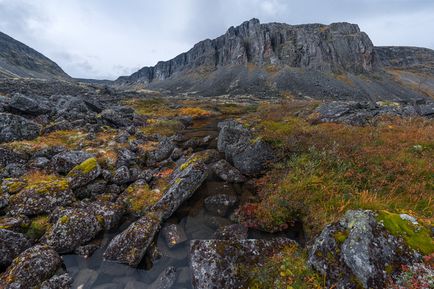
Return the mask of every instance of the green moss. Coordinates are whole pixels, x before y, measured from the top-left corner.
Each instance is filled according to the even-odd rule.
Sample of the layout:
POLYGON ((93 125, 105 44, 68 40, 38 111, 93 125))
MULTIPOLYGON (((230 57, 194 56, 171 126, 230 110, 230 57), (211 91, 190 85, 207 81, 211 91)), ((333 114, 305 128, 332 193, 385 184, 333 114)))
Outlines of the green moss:
POLYGON ((179 169, 181 170, 179 171, 182 171, 186 169, 187 167, 196 162, 200 159, 198 156, 194 156, 192 157, 182 164, 179 169))
POLYGON ((129 213, 136 215, 140 215, 148 208, 154 205, 162 197, 162 193, 154 190, 151 190, 147 184, 140 185, 136 184, 131 184, 125 191, 122 198, 124 202, 127 207, 129 213))
POLYGON ((334 233, 334 237, 336 241, 340 243, 344 243, 345 241, 348 237, 349 232, 346 230, 344 231, 338 231, 334 233))
POLYGON ((43 216, 39 216, 32 219, 29 227, 26 233, 27 236, 31 239, 38 239, 45 233, 49 226, 49 217, 44 215, 43 216))
POLYGON ((5 178, 2 185, 2 190, 11 194, 13 194, 17 193, 26 186, 26 182, 22 180, 18 179, 9 178, 5 178))
POLYGON ((74 167, 68 175, 68 176, 72 176, 78 174, 87 174, 96 169, 98 165, 96 158, 89 158, 80 164, 74 167))
POLYGON ((401 237, 406 243, 410 247, 426 255, 431 255, 434 251, 434 242, 429 229, 421 224, 417 225, 412 224, 410 221, 402 219, 399 214, 391 213, 387 211, 380 211, 377 216, 377 218, 391 234, 397 237, 401 237))
POLYGON ((61 224, 65 224, 69 222, 69 217, 65 215, 61 217, 60 216, 59 221, 61 224))

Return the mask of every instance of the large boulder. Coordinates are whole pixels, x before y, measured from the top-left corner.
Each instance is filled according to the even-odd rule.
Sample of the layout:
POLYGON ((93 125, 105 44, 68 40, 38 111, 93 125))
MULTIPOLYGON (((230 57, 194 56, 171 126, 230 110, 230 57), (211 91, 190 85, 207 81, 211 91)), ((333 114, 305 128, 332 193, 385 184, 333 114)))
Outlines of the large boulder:
POLYGON ((271 161, 274 158, 273 151, 270 145, 261 140, 255 140, 251 132, 240 123, 233 121, 225 121, 218 124, 220 130, 218 140, 218 150, 224 152, 226 159, 234 165, 242 174, 253 175, 261 173, 266 167, 267 163, 271 161))
POLYGON ((102 230, 102 226, 94 213, 91 209, 79 208, 74 208, 72 209, 67 209, 63 210, 57 215, 57 219, 53 226, 49 228, 49 229, 43 237, 43 243, 44 243, 50 246, 60 253, 67 253, 72 251, 77 247, 85 244, 94 238, 102 230))
POLYGON ((20 254, 0 277, 0 288, 11 289, 18 289, 39 288, 42 283, 54 276, 57 270, 61 268, 62 260, 58 253, 48 246, 42 245, 37 245, 26 250, 20 254))
POLYGON ((0 229, 0 268, 8 266, 12 261, 16 257, 22 252, 31 246, 30 242, 23 234, 4 229, 0 229))
POLYGON ((54 170, 58 172, 58 173, 65 174, 69 172, 76 166, 80 164, 86 160, 93 157, 93 155, 83 151, 65 151, 67 152, 62 152, 54 156, 51 161, 51 166, 54 170))
POLYGON ((22 94, 17 93, 12 96, 12 97, 9 103, 8 108, 11 112, 23 113, 24 114, 36 115, 48 113, 50 110, 48 106, 44 104, 39 102, 35 99, 29 97, 22 94))
POLYGON ((62 178, 50 178, 52 179, 42 180, 27 186, 17 194, 10 196, 9 201, 8 210, 10 214, 15 215, 19 214, 30 215, 34 215, 52 212, 57 206, 65 206, 71 203, 75 200, 75 197, 69 186, 68 181, 62 178))
POLYGON ((96 159, 94 158, 89 158, 80 164, 76 166, 68 173, 67 178, 69 182, 72 189, 80 187, 86 185, 97 178, 101 173, 101 169, 96 159))
POLYGON ((151 208, 149 212, 137 221, 131 224, 128 228, 118 235, 111 241, 104 254, 106 259, 128 264, 131 266, 137 266, 140 262, 159 229, 162 222, 171 216, 183 202, 190 198, 207 177, 207 167, 197 156, 193 155, 189 160, 178 168, 174 173, 168 189, 160 200, 151 208))
POLYGON ((119 106, 117 107, 113 107, 109 109, 105 109, 100 113, 101 117, 107 125, 111 126, 115 128, 126 127, 132 125, 134 117, 134 110, 128 107, 119 106))
POLYGON ((39 125, 32 121, 20 116, 12 114, 6 113, 0 113, 0 143, 7 142, 23 140, 30 140, 34 139, 39 136, 41 129, 39 125))
POLYGON ((419 259, 420 255, 408 247, 402 239, 391 234, 385 227, 374 212, 358 210, 359 211, 348 211, 340 221, 326 227, 315 241, 309 253, 309 264, 326 277, 328 286, 339 288, 383 288, 390 277, 401 270, 402 265, 410 264, 419 259))
POLYGON ((287 246, 294 244, 290 239, 278 238, 277 239, 265 240, 254 239, 240 240, 192 240, 190 243, 190 260, 192 276, 192 282, 193 288, 202 289, 229 288, 248 288, 247 277, 238 273, 238 269, 242 266, 261 266, 265 260, 277 254, 287 246))

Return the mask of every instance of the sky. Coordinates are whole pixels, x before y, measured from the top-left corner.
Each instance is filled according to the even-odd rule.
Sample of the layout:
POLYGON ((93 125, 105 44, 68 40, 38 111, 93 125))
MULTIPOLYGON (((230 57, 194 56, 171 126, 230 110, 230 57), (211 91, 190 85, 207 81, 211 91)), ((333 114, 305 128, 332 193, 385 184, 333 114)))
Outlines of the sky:
POLYGON ((434 0, 261 0, 90 0, 0 0, 0 31, 20 41, 42 53, 60 65, 65 72, 74 77, 100 79, 115 79, 121 75, 129 75, 144 66, 151 66, 162 60, 168 60, 189 49, 196 43, 207 38, 213 39, 225 33, 230 26, 235 26, 252 18, 258 18, 262 23, 273 22, 282 22, 290 24, 346 22, 357 23, 370 37, 375 45, 394 45, 427 47, 434 49, 434 0))

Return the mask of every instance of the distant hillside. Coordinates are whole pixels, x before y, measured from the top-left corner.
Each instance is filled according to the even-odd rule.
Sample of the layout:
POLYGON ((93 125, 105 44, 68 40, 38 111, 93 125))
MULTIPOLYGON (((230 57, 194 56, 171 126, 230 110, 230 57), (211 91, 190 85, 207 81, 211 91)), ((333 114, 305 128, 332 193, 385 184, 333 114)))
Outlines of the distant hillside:
POLYGON ((66 79, 70 78, 58 65, 40 53, 20 42, 12 38, 5 34, 0 32, 0 78, 30 78, 53 79, 66 79))
MULTIPOLYGON (((281 23, 260 24, 259 20, 253 19, 243 23, 237 27, 231 27, 224 35, 212 40, 208 39, 198 43, 190 50, 168 61, 158 62, 156 66, 143 68, 129 76, 119 77, 114 83, 119 86, 134 86, 165 90, 171 93, 193 93, 208 96, 231 94, 252 94, 264 96, 297 96, 333 99, 360 99, 375 100, 379 99, 412 100, 425 98, 432 93, 419 89, 397 75, 396 70, 406 69, 427 63, 434 63, 434 51, 427 49, 387 48, 375 47, 366 33, 362 32, 356 24, 347 23, 292 25, 281 23), (396 67, 401 62, 406 65, 396 67)), ((428 69, 418 76, 429 82, 434 74, 428 69)))

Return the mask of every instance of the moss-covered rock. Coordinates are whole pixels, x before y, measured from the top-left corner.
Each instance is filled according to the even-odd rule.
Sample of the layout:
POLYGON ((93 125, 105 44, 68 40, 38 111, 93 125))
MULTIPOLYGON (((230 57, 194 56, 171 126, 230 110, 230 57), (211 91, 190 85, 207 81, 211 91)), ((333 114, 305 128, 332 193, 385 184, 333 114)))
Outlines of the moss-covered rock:
POLYGON ((49 218, 47 215, 41 215, 31 219, 30 225, 28 227, 26 234, 30 239, 36 240, 43 236, 47 229, 50 227, 49 218))
POLYGON ((76 166, 68 173, 67 178, 72 189, 80 187, 85 185, 89 183, 98 177, 101 173, 101 169, 96 159, 97 158, 89 158, 80 164, 76 166))
POLYGON ((127 213, 140 216, 147 210, 158 202, 162 196, 162 192, 158 190, 152 190, 145 181, 139 180, 132 184, 119 196, 119 200, 126 205, 127 213))
POLYGON ((7 193, 12 195, 17 193, 25 187, 26 187, 27 183, 26 181, 21 179, 15 178, 7 178, 3 180, 1 187, 1 191, 3 191, 3 193, 7 193))
POLYGON ((28 183, 26 187, 22 189, 19 193, 11 196, 9 202, 8 211, 12 214, 36 215, 40 214, 49 213, 58 206, 63 206, 72 203, 75 199, 68 182, 65 178, 58 177, 54 175, 39 175, 35 178, 32 178, 28 183))

